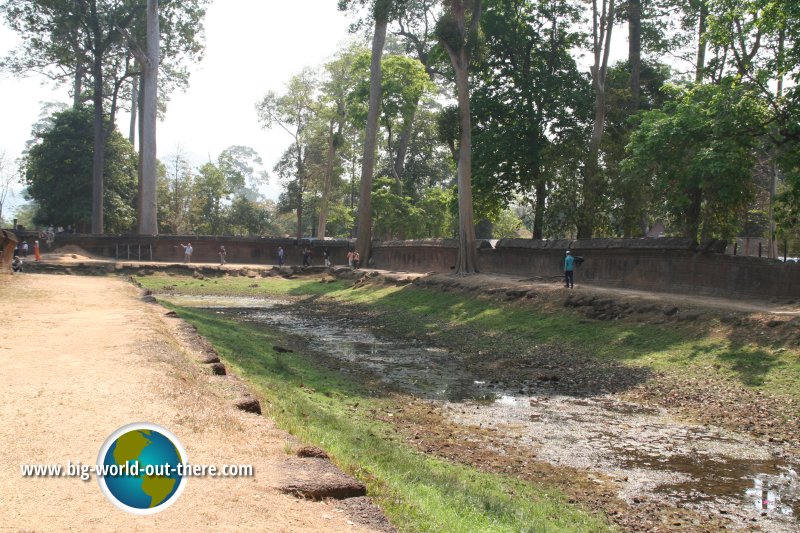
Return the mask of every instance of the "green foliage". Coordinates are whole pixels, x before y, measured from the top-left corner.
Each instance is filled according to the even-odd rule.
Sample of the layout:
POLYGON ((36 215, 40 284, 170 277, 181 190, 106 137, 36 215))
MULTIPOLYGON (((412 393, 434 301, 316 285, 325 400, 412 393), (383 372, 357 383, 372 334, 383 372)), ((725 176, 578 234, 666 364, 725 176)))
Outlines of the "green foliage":
MULTIPOLYGON (((29 197, 36 201, 37 209, 34 219, 37 224, 60 226, 71 226, 86 230, 91 222, 93 134, 93 111, 89 108, 83 107, 76 110, 72 109, 56 113, 43 129, 34 132, 32 142, 23 159, 23 171, 29 197)), ((111 133, 106 145, 104 188, 105 230, 112 233, 125 233, 134 230, 136 203, 137 157, 130 143, 116 130, 111 133)))
POLYGON ((35 218, 38 208, 35 201, 32 200, 18 206, 15 210, 12 218, 17 218, 17 224, 27 228, 31 228, 36 227, 35 218))
POLYGON ((194 231, 199 234, 210 235, 220 234, 223 228, 224 207, 223 200, 230 192, 225 174, 218 166, 209 162, 200 167, 193 183, 192 196, 192 212, 194 219, 194 231))
POLYGON ((501 211, 497 217, 493 222, 492 237, 496 239, 509 238, 519 238, 519 232, 523 225, 522 219, 511 209, 508 208, 501 211))
POLYGON ((664 215, 653 203, 653 190, 648 183, 621 173, 620 164, 625 157, 625 147, 629 141, 631 132, 638 126, 636 113, 640 111, 663 108, 667 94, 661 90, 670 76, 670 68, 666 65, 644 61, 640 64, 640 91, 636 110, 631 107, 630 64, 626 61, 617 63, 610 68, 607 75, 607 107, 606 130, 601 147, 607 175, 612 176, 610 194, 612 198, 612 204, 609 208, 607 233, 611 235, 640 236, 644 234, 643 224, 652 217, 660 217, 664 215))
MULTIPOLYGON (((437 119, 439 107, 435 102, 422 101, 415 112, 402 179, 402 187, 404 194, 411 196, 416 203, 425 195, 425 191, 431 188, 445 188, 450 184, 455 175, 455 163, 449 150, 438 140, 437 119)), ((388 160, 386 165, 392 163, 388 160)))
POLYGON ((227 229, 226 233, 232 233, 237 235, 260 236, 270 224, 270 219, 268 210, 263 206, 243 196, 236 196, 227 210, 227 229))
MULTIPOLYGON (((382 126, 397 130, 413 118, 419 100, 432 91, 433 87, 424 66, 417 59, 396 55, 388 55, 381 60, 381 112, 380 121, 382 126)), ((352 77, 354 84, 348 96, 350 108, 350 117, 357 126, 365 127, 368 108, 371 53, 365 50, 355 57, 352 64, 352 77)))
POLYGON ((265 172, 259 173, 257 169, 263 164, 261 158, 255 150, 247 146, 235 145, 223 150, 217 158, 217 165, 226 178, 227 188, 230 192, 252 197, 258 194, 253 190, 259 185, 266 182, 267 177, 265 172))
POLYGON ((385 240, 435 238, 450 236, 454 233, 453 224, 457 221, 451 216, 449 205, 453 199, 452 191, 447 191, 437 187, 430 187, 421 191, 420 197, 415 201, 411 197, 401 195, 394 180, 387 177, 376 178, 373 189, 374 233, 376 237, 385 240))
POLYGON ((752 194, 752 175, 755 163, 756 137, 763 132, 767 111, 750 86, 730 82, 719 85, 702 85, 686 89, 673 86, 669 90, 674 98, 661 110, 653 110, 642 114, 640 127, 633 133, 627 149, 628 157, 622 164, 628 178, 651 185, 675 225, 682 228, 682 235, 692 238, 711 237, 729 238, 735 234, 740 222, 740 216, 752 194))
MULTIPOLYGON (((472 104, 474 120, 474 135, 473 139, 475 204, 477 217, 495 217, 520 194, 540 211, 544 211, 548 193, 558 175, 558 156, 569 138, 583 135, 583 130, 590 117, 591 96, 589 83, 576 64, 570 50, 579 44, 579 34, 569 26, 576 21, 579 14, 574 5, 566 0, 544 3, 531 0, 486 0, 481 20, 486 52, 483 60, 476 65, 472 104)), ((534 232, 541 239, 542 228, 540 223, 534 232)))
POLYGON ((792 143, 783 154, 780 162, 784 172, 784 184, 778 195, 776 206, 776 215, 779 237, 792 242, 795 246, 800 245, 800 150, 797 143, 792 143))

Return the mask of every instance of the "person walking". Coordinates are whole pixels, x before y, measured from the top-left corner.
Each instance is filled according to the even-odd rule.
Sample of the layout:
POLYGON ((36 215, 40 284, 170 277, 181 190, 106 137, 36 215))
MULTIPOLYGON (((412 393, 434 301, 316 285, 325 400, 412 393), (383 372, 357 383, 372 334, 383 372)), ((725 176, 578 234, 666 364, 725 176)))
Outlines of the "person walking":
POLYGON ((326 246, 323 250, 323 255, 325 267, 331 267, 330 256, 329 250, 326 246))
POLYGON ((187 264, 191 262, 191 257, 193 252, 193 248, 191 242, 190 242, 185 245, 181 243, 180 245, 183 247, 184 251, 184 263, 188 263, 187 264))
POLYGON ((220 261, 220 265, 225 265, 226 263, 226 250, 224 246, 225 245, 221 245, 218 254, 219 252, 220 261))
POLYGON ((352 250, 349 250, 347 254, 348 267, 353 268, 353 260, 354 254, 352 250))
POLYGON ((278 263, 281 267, 284 263, 284 258, 285 252, 282 246, 279 246, 277 253, 278 257, 278 263))
POLYGON ((26 240, 24 240, 21 247, 22 255, 23 258, 27 258, 29 249, 29 246, 26 240))
POLYGON ((34 254, 36 262, 41 260, 39 241, 35 239, 34 244, 34 254))
POLYGON ((353 255, 353 265, 354 269, 358 269, 360 265, 360 255, 358 251, 355 251, 353 255))
POLYGON ((575 260, 568 249, 564 262, 565 288, 574 288, 574 268, 575 260))

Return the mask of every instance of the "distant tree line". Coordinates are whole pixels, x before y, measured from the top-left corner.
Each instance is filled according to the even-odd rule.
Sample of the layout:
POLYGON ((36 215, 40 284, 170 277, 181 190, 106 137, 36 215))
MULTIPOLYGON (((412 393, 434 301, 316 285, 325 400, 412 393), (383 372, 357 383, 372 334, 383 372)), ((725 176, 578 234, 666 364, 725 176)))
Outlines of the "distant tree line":
MULTIPOLYGON (((255 108, 263 127, 285 131, 290 141, 273 170, 284 188, 276 205, 257 196, 258 178, 244 170, 258 158, 255 152, 235 146, 199 169, 191 169, 177 156, 161 166, 159 231, 229 232, 324 237, 356 237, 361 257, 368 257, 371 239, 454 237, 460 240, 459 272, 475 271, 475 238, 524 235, 536 238, 636 237, 645 235, 658 221, 665 224, 668 233, 700 240, 748 235, 768 238, 768 255, 777 256, 778 242, 796 243, 800 232, 800 3, 758 0, 340 0, 340 8, 351 17, 356 38, 317 70, 306 68, 294 75, 282 91, 267 93, 255 108), (609 63, 619 32, 628 33, 626 60, 609 63)), ((179 65, 201 53, 196 34, 166 18, 162 34, 185 44, 165 56, 173 86, 184 82, 179 65)), ((6 64, 18 69, 34 68, 36 56, 29 49, 6 64)), ((188 3, 180 21, 201 14, 203 2, 188 3)), ((114 96, 106 99, 106 125, 113 125, 114 96)), ((15 29, 32 38, 37 26, 16 24, 15 29)), ((61 61, 59 72, 77 76, 79 69, 61 61)), ((117 75, 105 76, 113 96, 117 75)), ((111 192, 116 190, 115 179, 106 174, 111 192)))

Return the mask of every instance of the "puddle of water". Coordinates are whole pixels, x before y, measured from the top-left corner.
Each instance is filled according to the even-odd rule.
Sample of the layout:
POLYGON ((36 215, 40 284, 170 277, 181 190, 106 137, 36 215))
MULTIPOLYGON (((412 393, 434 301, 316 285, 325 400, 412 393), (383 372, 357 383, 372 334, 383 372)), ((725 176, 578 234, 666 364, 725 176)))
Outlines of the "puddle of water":
POLYGON ((203 308, 208 309, 224 309, 228 310, 239 309, 262 309, 274 307, 279 302, 262 298, 252 297, 201 296, 182 295, 159 295, 160 298, 179 306, 203 308))
POLYGON ((739 460, 721 457, 706 458, 677 455, 668 457, 661 455, 657 456, 625 450, 619 450, 620 466, 624 469, 638 469, 661 470, 685 474, 685 481, 664 484, 656 488, 657 492, 668 495, 674 500, 683 504, 692 504, 723 498, 736 500, 744 497, 755 510, 775 512, 787 516, 797 516, 800 508, 800 492, 798 492, 798 473, 786 464, 772 460, 761 461, 755 460, 739 460))
POLYGON ((554 395, 529 384, 512 388, 476 374, 446 350, 426 347, 415 342, 401 343, 387 341, 347 319, 317 319, 302 315, 302 310, 274 300, 229 297, 168 297, 177 304, 207 308, 242 321, 264 324, 308 339, 314 349, 374 373, 386 383, 423 398, 439 402, 453 421, 464 424, 496 428, 500 437, 517 446, 521 444, 533 447, 539 460, 602 472, 624 481, 619 492, 622 497, 648 495, 651 499, 687 506, 703 512, 724 513, 741 526, 752 526, 755 520, 770 531, 797 531, 800 506, 798 468, 772 459, 769 450, 740 435, 713 428, 673 423, 658 409, 617 401, 611 397, 576 398, 554 395))

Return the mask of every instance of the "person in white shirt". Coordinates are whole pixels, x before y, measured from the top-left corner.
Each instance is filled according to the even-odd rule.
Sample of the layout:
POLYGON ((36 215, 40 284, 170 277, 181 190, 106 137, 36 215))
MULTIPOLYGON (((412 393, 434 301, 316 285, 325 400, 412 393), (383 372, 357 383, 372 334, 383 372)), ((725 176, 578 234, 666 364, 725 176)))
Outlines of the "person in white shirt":
POLYGON ((193 248, 191 244, 191 242, 190 241, 187 245, 181 244, 184 250, 184 263, 190 263, 191 261, 191 256, 193 252, 193 248))

